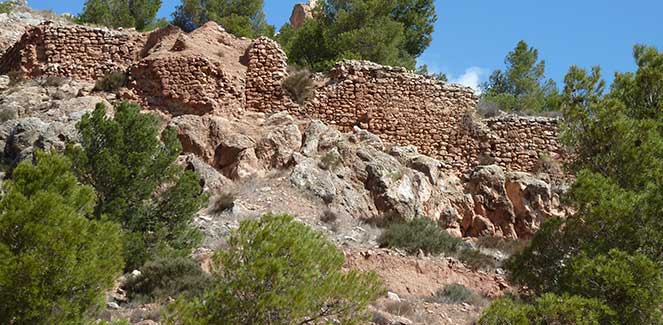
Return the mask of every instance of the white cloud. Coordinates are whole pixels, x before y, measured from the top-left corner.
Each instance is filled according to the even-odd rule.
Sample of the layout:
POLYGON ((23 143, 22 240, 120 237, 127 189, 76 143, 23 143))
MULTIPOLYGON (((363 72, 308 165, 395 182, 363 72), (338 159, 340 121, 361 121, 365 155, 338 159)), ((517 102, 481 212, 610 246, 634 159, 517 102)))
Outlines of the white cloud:
POLYGON ((486 71, 485 69, 478 67, 471 67, 466 69, 464 73, 457 78, 452 77, 454 76, 449 76, 449 82, 454 83, 469 87, 473 89, 478 93, 480 92, 480 85, 482 77, 485 75, 486 71))

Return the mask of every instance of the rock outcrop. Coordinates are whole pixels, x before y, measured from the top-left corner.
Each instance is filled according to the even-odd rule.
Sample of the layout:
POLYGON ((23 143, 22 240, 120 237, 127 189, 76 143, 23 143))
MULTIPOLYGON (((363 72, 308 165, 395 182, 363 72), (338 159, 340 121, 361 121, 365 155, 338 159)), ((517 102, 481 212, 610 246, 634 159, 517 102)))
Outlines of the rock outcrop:
POLYGON ((505 172, 500 166, 480 166, 471 173, 468 182, 444 171, 444 163, 422 154, 413 146, 404 147, 387 145, 378 137, 357 127, 350 133, 343 133, 317 120, 299 120, 283 112, 267 116, 253 113, 235 119, 212 116, 185 115, 175 118, 171 124, 177 128, 185 151, 196 155, 222 173, 224 177, 243 182, 257 182, 257 178, 268 182, 278 175, 286 180, 281 186, 289 186, 302 193, 289 206, 316 204, 318 210, 332 210, 343 220, 361 220, 379 225, 395 221, 407 221, 417 218, 430 218, 456 236, 502 236, 510 238, 529 238, 544 219, 553 215, 556 207, 550 185, 530 174, 505 172))

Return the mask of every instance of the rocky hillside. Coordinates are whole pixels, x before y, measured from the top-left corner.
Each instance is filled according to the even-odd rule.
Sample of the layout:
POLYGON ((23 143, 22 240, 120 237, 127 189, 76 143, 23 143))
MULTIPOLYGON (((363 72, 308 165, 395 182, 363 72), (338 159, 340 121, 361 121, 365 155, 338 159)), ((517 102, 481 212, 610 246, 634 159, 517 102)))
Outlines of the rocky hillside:
MULTIPOLYGON (((202 246, 194 255, 204 267, 212 250, 224 247, 227 236, 243 220, 271 212, 293 214, 299 220, 326 233, 346 254, 348 268, 375 271, 382 277, 390 294, 374 304, 374 322, 380 324, 460 324, 474 321, 484 304, 452 304, 430 300, 438 290, 449 284, 461 284, 487 298, 499 296, 509 289, 500 267, 478 271, 452 257, 419 255, 407 256, 402 251, 378 248, 377 239, 389 224, 424 218, 429 219, 453 236, 466 239, 467 247, 476 248, 477 237, 528 240, 547 217, 565 215, 559 203, 559 186, 553 185, 549 175, 510 171, 497 165, 480 165, 468 171, 455 171, 448 163, 420 153, 417 147, 392 144, 357 125, 349 132, 341 132, 337 126, 286 111, 274 113, 241 110, 245 65, 215 54, 201 60, 195 54, 208 49, 213 42, 215 51, 240 58, 250 45, 249 40, 230 37, 216 25, 209 25, 189 35, 170 28, 161 32, 141 61, 130 68, 133 88, 107 92, 94 90, 94 82, 54 76, 45 76, 27 80, 0 76, 0 129, 1 159, 7 177, 18 162, 31 158, 36 149, 63 151, 65 144, 79 140, 75 124, 100 102, 110 108, 121 99, 134 98, 153 112, 156 104, 164 126, 175 127, 183 147, 180 163, 198 174, 205 189, 212 197, 209 206, 198 213, 194 224, 206 235, 202 246), (221 105, 218 98, 207 97, 199 106, 178 94, 179 88, 164 89, 153 80, 183 82, 171 71, 181 69, 186 80, 200 71, 188 66, 197 62, 201 70, 216 69, 215 88, 210 93, 233 97, 226 106, 221 105)), ((159 304, 136 305, 126 300, 122 287, 108 294, 107 319, 129 319, 136 324, 152 324, 158 321, 159 304)), ((19 38, 24 26, 41 23, 46 18, 27 11, 0 15, 0 24, 11 24, 19 28, 0 28, 0 47, 4 48, 19 38)), ((499 262, 509 253, 493 249, 482 249, 483 254, 499 262)), ((192 81, 186 91, 195 91, 200 85, 192 81)))

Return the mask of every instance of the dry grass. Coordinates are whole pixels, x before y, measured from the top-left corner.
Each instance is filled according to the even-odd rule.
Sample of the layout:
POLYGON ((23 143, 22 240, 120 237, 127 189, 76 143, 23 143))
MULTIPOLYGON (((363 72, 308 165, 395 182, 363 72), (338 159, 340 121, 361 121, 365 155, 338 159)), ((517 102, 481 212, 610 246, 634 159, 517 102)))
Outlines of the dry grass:
POLYGON ((292 100, 300 105, 304 105, 314 94, 315 84, 312 78, 312 73, 305 69, 289 68, 289 76, 283 81, 282 86, 283 88, 292 100))

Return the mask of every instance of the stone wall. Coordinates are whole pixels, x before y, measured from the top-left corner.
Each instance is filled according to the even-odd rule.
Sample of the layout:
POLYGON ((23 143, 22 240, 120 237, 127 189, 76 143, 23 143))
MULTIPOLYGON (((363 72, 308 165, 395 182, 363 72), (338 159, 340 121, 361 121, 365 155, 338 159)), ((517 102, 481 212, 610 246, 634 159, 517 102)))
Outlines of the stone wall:
POLYGON ((174 28, 161 29, 149 34, 109 31, 78 26, 62 27, 47 23, 31 29, 0 59, 0 74, 19 69, 29 76, 57 75, 92 81, 109 71, 119 69, 129 72, 130 86, 140 104, 168 113, 173 116, 187 114, 197 115, 238 113, 244 110, 267 112, 287 111, 300 118, 319 119, 346 132, 358 127, 378 135, 384 140, 394 144, 416 146, 420 152, 442 160, 448 169, 465 172, 487 158, 511 170, 534 171, 538 166, 540 156, 544 154, 556 159, 565 159, 558 141, 558 120, 545 118, 505 117, 483 120, 476 118, 477 97, 472 89, 442 82, 398 68, 384 66, 364 61, 340 61, 326 77, 316 76, 314 96, 305 105, 298 105, 291 100, 282 85, 288 76, 286 54, 275 41, 263 37, 253 41, 228 34, 221 26, 211 22, 188 34, 174 28))
POLYGON ((556 159, 563 159, 563 153, 558 142, 558 119, 534 118, 512 116, 483 120, 476 118, 477 97, 472 89, 442 82, 410 72, 403 68, 388 67, 365 61, 340 61, 330 73, 330 79, 317 86, 314 98, 304 105, 298 105, 291 100, 281 85, 288 75, 285 55, 276 42, 266 38, 262 38, 255 41, 249 51, 246 96, 247 109, 270 113, 285 110, 299 117, 319 119, 344 131, 349 131, 356 126, 378 135, 384 140, 399 145, 415 145, 421 153, 435 157, 445 162, 448 168, 459 171, 466 171, 487 159, 512 170, 533 171, 538 168, 540 156, 544 154, 556 159))
POLYGON ((7 51, 0 61, 0 73, 7 73, 13 70, 20 70, 28 76, 35 77, 43 75, 56 75, 80 79, 96 79, 108 72, 115 70, 124 70, 130 65, 138 60, 145 42, 144 35, 133 32, 121 32, 104 29, 75 26, 58 26, 52 23, 45 23, 28 30, 19 41, 7 51))
POLYGON ((483 120, 491 131, 489 155, 493 158, 497 164, 508 167, 514 170, 531 171, 539 167, 541 155, 547 155, 554 160, 561 161, 566 159, 564 152, 559 141, 559 127, 560 119, 543 117, 524 117, 510 115, 501 117, 483 120))

